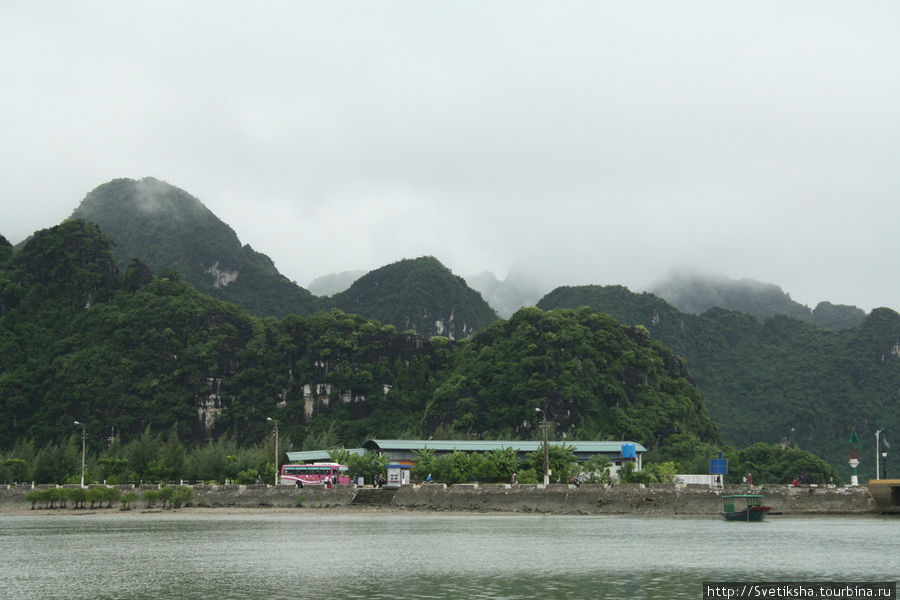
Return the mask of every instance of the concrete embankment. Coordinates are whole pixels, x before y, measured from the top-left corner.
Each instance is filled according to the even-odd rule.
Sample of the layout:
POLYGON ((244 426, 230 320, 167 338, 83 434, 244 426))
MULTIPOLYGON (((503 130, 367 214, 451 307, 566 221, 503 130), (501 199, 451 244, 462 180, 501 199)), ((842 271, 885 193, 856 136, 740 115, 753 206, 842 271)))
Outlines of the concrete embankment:
MULTIPOLYGON (((702 515, 717 514, 722 508, 722 494, 748 493, 746 486, 727 486, 718 490, 704 486, 665 484, 652 484, 646 487, 639 484, 626 484, 609 487, 601 485, 583 485, 577 488, 565 485, 551 485, 546 488, 532 485, 506 486, 452 486, 444 490, 442 486, 425 486, 404 488, 394 497, 393 505, 411 509, 530 512, 565 514, 601 514, 702 515)), ((773 512, 787 514, 862 514, 878 512, 876 505, 866 487, 844 488, 773 486, 764 486, 752 493, 763 493, 773 512)))
MULTIPOLYGON (((565 514, 716 515, 722 506, 721 495, 748 492, 746 486, 728 486, 718 489, 692 485, 654 484, 645 487, 639 484, 618 485, 611 487, 600 485, 551 485, 546 487, 535 485, 431 485, 405 486, 397 490, 386 509, 434 511, 515 512, 565 514)), ((250 509, 285 508, 351 508, 356 492, 355 486, 340 486, 330 489, 306 487, 302 489, 285 486, 195 485, 192 503, 196 506, 250 509)), ((815 514, 873 514, 882 512, 867 487, 795 487, 782 485, 757 488, 775 513, 790 515, 815 514)), ((31 487, 20 486, 15 488, 0 488, 0 512, 12 512, 32 509, 25 496, 31 487)), ((152 487, 135 488, 139 494, 152 487)), ((143 508, 143 501, 138 501, 138 508, 143 508)))

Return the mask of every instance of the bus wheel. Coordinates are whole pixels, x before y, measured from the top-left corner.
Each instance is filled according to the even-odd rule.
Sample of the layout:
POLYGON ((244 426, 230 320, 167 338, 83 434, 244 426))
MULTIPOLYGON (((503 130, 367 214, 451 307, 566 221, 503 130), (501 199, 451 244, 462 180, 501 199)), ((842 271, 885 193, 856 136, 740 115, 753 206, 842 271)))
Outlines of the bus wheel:
POLYGON ((296 484, 298 488, 302 488, 303 486, 303 485, 302 481, 297 481, 297 484, 296 484))

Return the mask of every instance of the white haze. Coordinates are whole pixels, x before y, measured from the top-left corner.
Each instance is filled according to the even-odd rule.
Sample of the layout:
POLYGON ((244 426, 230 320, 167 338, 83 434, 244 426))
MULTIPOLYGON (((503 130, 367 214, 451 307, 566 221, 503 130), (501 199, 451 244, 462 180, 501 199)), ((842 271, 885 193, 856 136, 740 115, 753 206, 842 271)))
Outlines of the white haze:
POLYGON ((548 290, 559 284, 621 284, 640 291, 677 265, 778 284, 796 300, 813 307, 818 301, 899 308, 900 134, 900 7, 894 2, 378 2, 5 2, 0 5, 0 120, 2 234, 14 243, 67 217, 90 189, 113 178, 154 176, 191 192, 235 230, 242 241, 272 257, 280 271, 303 286, 321 274, 373 268, 407 257, 434 255, 461 276, 492 272, 538 279, 548 290))

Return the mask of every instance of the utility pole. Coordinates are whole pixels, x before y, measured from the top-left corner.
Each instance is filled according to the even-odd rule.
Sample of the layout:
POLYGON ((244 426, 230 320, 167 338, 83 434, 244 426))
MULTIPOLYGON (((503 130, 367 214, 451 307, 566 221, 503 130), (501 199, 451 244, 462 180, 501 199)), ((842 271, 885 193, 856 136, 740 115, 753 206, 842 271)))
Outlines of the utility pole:
POLYGON ((86 438, 86 434, 85 425, 79 421, 75 420, 73 424, 82 426, 82 450, 81 473, 81 487, 84 488, 85 470, 85 460, 86 438))
POLYGON ((876 467, 876 480, 881 479, 880 472, 880 436, 883 431, 883 428, 875 430, 875 435, 876 442, 875 451, 875 455, 876 459, 875 463, 876 467))
POLYGON ((545 486, 549 485, 550 478, 549 459, 548 434, 548 424, 545 411, 540 408, 536 408, 535 411, 541 414, 542 419, 541 421, 541 425, 543 432, 543 443, 544 465, 544 484, 545 486))
POLYGON ((274 426, 273 434, 275 441, 275 471, 274 482, 277 487, 279 480, 279 453, 278 449, 279 441, 279 435, 278 424, 277 420, 267 417, 267 421, 273 422, 274 426))

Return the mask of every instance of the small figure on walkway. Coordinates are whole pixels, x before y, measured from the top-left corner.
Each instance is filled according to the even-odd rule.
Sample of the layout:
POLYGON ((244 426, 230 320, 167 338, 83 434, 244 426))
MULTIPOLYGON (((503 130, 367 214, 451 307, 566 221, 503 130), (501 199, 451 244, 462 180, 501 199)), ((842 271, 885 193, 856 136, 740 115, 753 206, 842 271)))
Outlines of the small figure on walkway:
POLYGON ((516 486, 518 482, 517 481, 517 476, 516 472, 513 472, 510 480, 511 485, 516 486))

